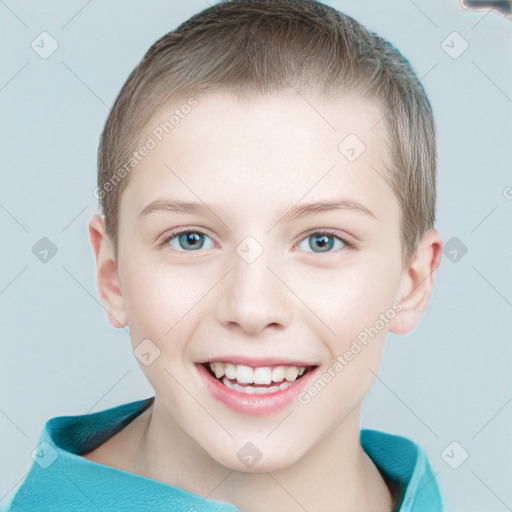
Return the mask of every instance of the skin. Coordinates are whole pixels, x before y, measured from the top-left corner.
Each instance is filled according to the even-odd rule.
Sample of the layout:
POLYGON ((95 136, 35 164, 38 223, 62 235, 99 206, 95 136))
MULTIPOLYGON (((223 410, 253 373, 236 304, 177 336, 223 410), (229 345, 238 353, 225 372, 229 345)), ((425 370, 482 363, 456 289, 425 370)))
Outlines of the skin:
MULTIPOLYGON (((94 461, 147 476, 213 499, 232 503, 245 512, 281 510, 388 512, 396 508, 394 490, 359 444, 361 404, 374 383, 382 357, 387 333, 406 334, 414 329, 427 305, 441 257, 442 239, 434 229, 422 238, 414 258, 403 268, 398 201, 384 180, 387 142, 381 107, 359 98, 308 97, 308 101, 293 92, 241 100, 220 91, 199 97, 197 107, 137 165, 121 198, 117 260, 100 215, 90 221, 90 237, 96 257, 99 292, 111 324, 118 327, 129 326, 133 349, 147 337, 160 349, 160 356, 149 366, 140 365, 156 394, 154 406, 86 457, 94 461), (284 410, 257 417, 236 413, 212 397, 201 382, 194 363, 226 354, 291 358, 317 363, 319 374, 326 372, 362 330, 399 302, 403 309, 306 405, 295 402, 284 410), (372 213, 355 208, 321 211, 289 222, 280 216, 294 205, 342 197, 357 202, 372 213), (210 214, 157 211, 141 217, 140 212, 153 200, 170 198, 202 202, 210 206, 210 214), (179 245, 178 237, 164 244, 174 227, 207 234, 204 248, 193 251, 179 245), (356 134, 367 147, 359 158, 350 163, 337 148, 348 134, 356 134), (236 247, 249 235, 263 247, 262 255, 249 265, 236 253, 236 247), (264 455, 251 469, 244 466, 236 454, 247 442, 253 443, 264 455), (308 236, 324 229, 335 230, 331 252, 322 252, 308 236), (341 235, 351 246, 336 241, 341 235)), ((161 109, 141 135, 141 141, 181 103, 176 102, 161 109)))

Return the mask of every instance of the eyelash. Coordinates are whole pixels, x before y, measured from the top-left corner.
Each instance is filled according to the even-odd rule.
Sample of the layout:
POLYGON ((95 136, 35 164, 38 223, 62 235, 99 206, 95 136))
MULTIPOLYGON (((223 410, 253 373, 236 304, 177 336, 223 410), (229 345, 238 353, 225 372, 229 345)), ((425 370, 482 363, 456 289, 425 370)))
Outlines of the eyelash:
MULTIPOLYGON (((322 235, 330 235, 339 240, 345 245, 342 248, 334 251, 321 252, 309 251, 302 251, 314 254, 337 254, 349 249, 356 249, 357 245, 353 242, 349 242, 345 237, 341 236, 335 231, 327 229, 322 230, 316 229, 308 232, 299 240, 298 245, 311 236, 315 234, 322 235)), ((201 251, 201 249, 193 250, 175 249, 169 245, 169 242, 177 236, 188 233, 193 233, 201 235, 205 235, 213 240, 215 239, 206 232, 196 229, 188 228, 174 231, 171 232, 160 245, 163 248, 168 248, 176 252, 184 252, 182 253, 190 252, 192 253, 201 251)))

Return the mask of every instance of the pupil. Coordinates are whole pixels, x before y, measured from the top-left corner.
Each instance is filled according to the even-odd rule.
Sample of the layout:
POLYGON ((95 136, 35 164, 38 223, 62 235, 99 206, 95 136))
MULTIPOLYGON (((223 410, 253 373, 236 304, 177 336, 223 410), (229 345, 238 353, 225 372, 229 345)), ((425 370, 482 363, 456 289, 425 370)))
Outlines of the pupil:
POLYGON ((196 242, 200 242, 201 236, 196 233, 192 232, 189 232, 184 234, 180 237, 180 242, 184 242, 185 243, 181 245, 183 246, 184 244, 186 248, 191 248, 195 249, 199 248, 201 244, 200 243, 198 247, 196 242), (196 245, 193 244, 195 243, 196 245))
POLYGON ((323 251, 327 251, 331 249, 334 243, 330 236, 323 234, 319 234, 321 235, 312 235, 312 236, 315 240, 315 242, 319 247, 323 251))

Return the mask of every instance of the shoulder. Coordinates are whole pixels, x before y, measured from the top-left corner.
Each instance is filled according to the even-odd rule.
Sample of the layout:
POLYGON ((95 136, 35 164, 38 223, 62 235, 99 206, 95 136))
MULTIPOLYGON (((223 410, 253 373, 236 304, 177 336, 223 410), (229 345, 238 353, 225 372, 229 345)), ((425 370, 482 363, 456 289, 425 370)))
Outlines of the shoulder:
MULTIPOLYGON (((101 503, 115 504, 123 495, 132 494, 134 487, 134 481, 144 489, 148 487, 147 482, 140 483, 137 478, 141 476, 118 470, 126 468, 126 448, 136 444, 130 442, 136 434, 135 421, 152 403, 151 398, 119 406, 92 414, 54 417, 46 422, 34 452, 34 461, 27 476, 11 501, 8 512, 35 510, 90 510, 93 503, 101 503)), ((108 510, 118 510, 114 507, 108 510)))

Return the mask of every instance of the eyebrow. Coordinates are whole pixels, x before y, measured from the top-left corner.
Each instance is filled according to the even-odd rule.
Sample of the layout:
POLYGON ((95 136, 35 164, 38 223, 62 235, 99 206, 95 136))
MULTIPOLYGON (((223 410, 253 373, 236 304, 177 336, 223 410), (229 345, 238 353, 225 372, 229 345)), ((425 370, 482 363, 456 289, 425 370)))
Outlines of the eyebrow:
MULTIPOLYGON (((274 220, 277 223, 282 221, 289 222, 313 214, 325 211, 340 210, 348 210, 362 213, 375 219, 377 219, 374 213, 369 209, 357 201, 341 198, 314 202, 300 205, 296 205, 286 210, 280 211, 274 220)), ((222 211, 222 209, 214 206, 210 207, 202 203, 169 199, 158 199, 146 205, 139 214, 139 219, 155 212, 163 212, 186 213, 213 215, 217 217, 213 210, 222 211)))

